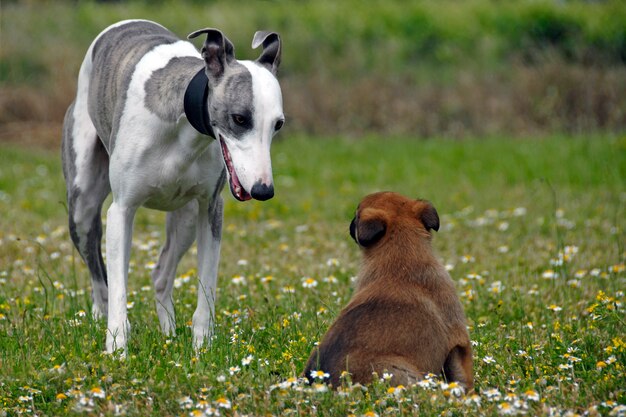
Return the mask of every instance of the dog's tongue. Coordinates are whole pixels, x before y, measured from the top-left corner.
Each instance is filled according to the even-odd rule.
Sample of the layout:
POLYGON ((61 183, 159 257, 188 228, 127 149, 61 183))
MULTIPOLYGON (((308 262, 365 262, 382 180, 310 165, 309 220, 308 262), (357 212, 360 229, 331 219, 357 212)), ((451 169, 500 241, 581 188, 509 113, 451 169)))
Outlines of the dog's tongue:
POLYGON ((252 198, 250 194, 244 189, 240 182, 233 165, 231 156, 229 151, 223 139, 220 137, 220 143, 229 178, 229 183, 231 192, 236 199, 240 201, 246 201, 252 198))

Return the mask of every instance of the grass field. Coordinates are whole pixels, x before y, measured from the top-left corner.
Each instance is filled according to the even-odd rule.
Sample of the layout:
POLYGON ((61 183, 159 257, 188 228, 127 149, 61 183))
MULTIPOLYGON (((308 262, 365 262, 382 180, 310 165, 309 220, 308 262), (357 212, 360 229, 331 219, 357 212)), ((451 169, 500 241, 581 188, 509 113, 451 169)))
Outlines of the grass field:
POLYGON ((88 273, 72 246, 65 223, 64 189, 58 153, 0 146, 0 415, 173 415, 316 415, 320 416, 449 415, 626 415, 625 231, 626 175, 626 138, 598 137, 584 138, 559 137, 527 140, 494 139, 458 141, 368 138, 358 141, 336 138, 280 138, 272 148, 277 196, 269 202, 237 203, 227 192, 214 341, 210 347, 194 353, 189 326, 197 292, 194 253, 183 258, 176 283, 177 338, 166 338, 159 333, 149 275, 163 240, 164 214, 146 210, 139 212, 135 225, 128 303, 132 332, 126 360, 103 354, 106 324, 91 320, 88 273), (461 395, 456 388, 433 378, 414 387, 390 387, 384 379, 368 387, 346 386, 338 393, 326 390, 324 385, 305 386, 298 378, 312 347, 350 297, 352 278, 357 274, 360 254, 347 232, 356 205, 366 193, 385 189, 431 200, 440 212, 442 227, 433 242, 439 257, 449 267, 468 317, 475 358, 476 393, 461 395))

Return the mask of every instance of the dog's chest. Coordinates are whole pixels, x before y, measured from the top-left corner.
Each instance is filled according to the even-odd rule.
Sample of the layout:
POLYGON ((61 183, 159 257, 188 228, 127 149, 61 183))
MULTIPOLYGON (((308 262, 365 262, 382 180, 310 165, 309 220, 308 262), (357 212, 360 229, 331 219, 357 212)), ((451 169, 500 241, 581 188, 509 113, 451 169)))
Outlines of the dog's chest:
POLYGON ((143 168, 146 181, 144 206, 155 209, 169 211, 177 209, 193 199, 207 200, 219 192, 222 185, 220 178, 224 169, 218 143, 214 142, 210 146, 194 159, 185 156, 185 151, 174 146, 145 155, 143 168))

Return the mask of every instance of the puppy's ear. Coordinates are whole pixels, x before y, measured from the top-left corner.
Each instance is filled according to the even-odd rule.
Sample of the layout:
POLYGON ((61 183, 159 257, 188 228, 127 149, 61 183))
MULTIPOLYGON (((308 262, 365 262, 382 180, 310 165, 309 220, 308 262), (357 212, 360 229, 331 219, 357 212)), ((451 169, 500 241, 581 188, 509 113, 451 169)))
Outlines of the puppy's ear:
POLYGON ((349 229, 350 235, 355 242, 358 243, 356 236, 356 215, 351 221, 349 229))
POLYGON ((223 75, 225 68, 234 58, 234 47, 231 41, 218 29, 206 28, 194 32, 188 35, 188 39, 192 39, 202 34, 206 33, 206 39, 201 50, 201 55, 205 61, 207 76, 211 79, 218 80, 223 75))
POLYGON ((366 248, 371 246, 378 242, 386 233, 387 223, 385 212, 381 210, 366 208, 359 213, 358 218, 353 221, 354 226, 351 225, 351 234, 357 243, 361 246, 366 248))
POLYGON ((421 200, 416 201, 416 209, 418 218, 422 223, 427 231, 433 230, 438 231, 440 226, 440 222, 438 214, 434 206, 429 201, 421 200))

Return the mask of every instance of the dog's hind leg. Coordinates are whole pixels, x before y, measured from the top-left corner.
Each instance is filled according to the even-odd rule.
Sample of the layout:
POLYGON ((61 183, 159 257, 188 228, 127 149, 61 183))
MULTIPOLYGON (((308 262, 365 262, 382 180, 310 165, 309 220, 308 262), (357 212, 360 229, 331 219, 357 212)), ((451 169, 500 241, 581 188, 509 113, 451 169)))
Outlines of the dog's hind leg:
POLYGON ((376 358, 371 361, 371 370, 377 373, 380 378, 386 373, 390 374, 391 376, 390 384, 395 386, 400 385, 409 386, 423 379, 424 373, 420 371, 412 364, 404 358, 399 356, 390 356, 388 357, 384 357, 376 358))
POLYGON ((176 211, 167 213, 166 230, 166 241, 161 251, 158 262, 152 273, 152 279, 154 284, 156 296, 156 308, 162 332, 167 335, 175 335, 175 315, 172 292, 177 266, 180 260, 195 240, 198 211, 198 203, 194 200, 176 211))
POLYGON ((454 381, 459 382, 469 393, 473 388, 473 381, 471 348, 468 346, 456 346, 448 355, 444 364, 444 375, 447 380, 451 382, 454 381))
POLYGON ((79 94, 76 100, 68 109, 64 122, 62 145, 63 169, 66 182, 70 233, 73 242, 89 269, 92 280, 92 313, 95 319, 106 315, 108 298, 106 269, 101 252, 102 227, 101 210, 104 201, 110 192, 109 175, 109 156, 97 135, 96 130, 87 112, 86 100, 81 98, 79 85, 79 94))

